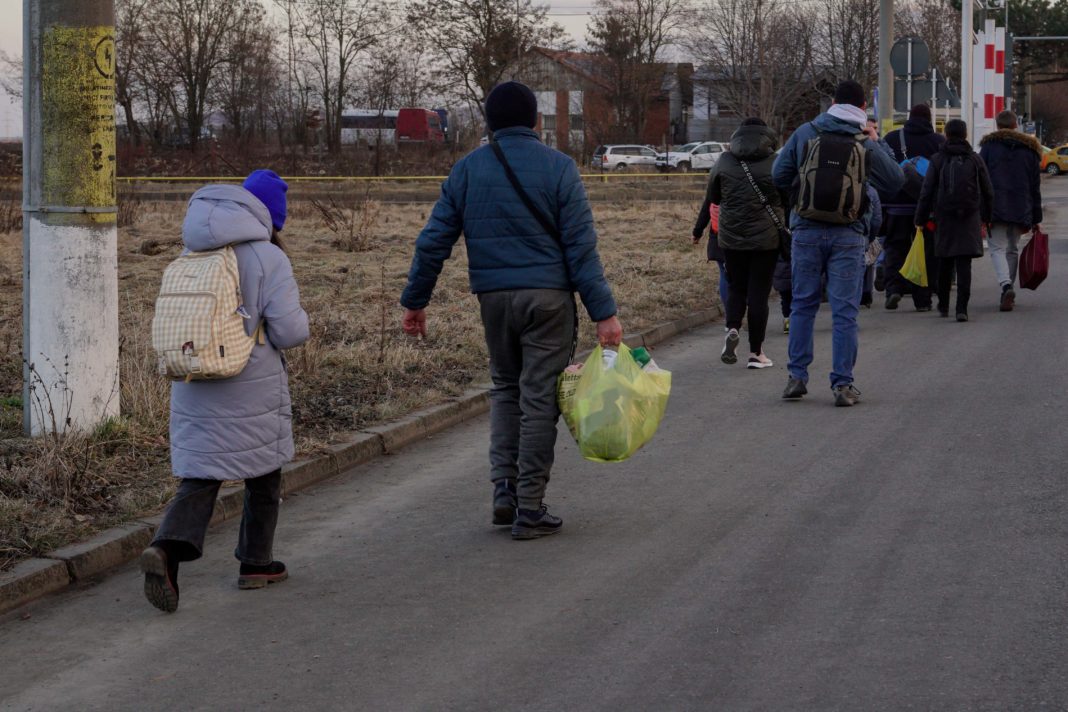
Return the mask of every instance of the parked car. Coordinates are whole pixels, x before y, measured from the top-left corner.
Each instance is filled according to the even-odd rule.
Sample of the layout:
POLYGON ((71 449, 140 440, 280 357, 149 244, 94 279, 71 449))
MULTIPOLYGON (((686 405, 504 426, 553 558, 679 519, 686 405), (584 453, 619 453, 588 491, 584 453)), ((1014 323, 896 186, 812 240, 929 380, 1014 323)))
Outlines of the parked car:
POLYGON ((717 142, 707 141, 705 142, 693 142, 682 146, 665 154, 659 154, 656 163, 657 169, 663 172, 676 170, 683 173, 691 171, 708 171, 715 165, 722 153, 729 148, 728 144, 717 142))
POLYGON ((1068 172, 1068 145, 1063 145, 1056 148, 1044 148, 1041 166, 1041 170, 1050 175, 1057 175, 1061 173, 1068 172))
POLYGON ((609 170, 625 170, 632 166, 651 168, 655 166, 657 155, 655 150, 647 146, 626 144, 628 145, 604 145, 598 146, 593 155, 591 165, 594 169, 609 170))

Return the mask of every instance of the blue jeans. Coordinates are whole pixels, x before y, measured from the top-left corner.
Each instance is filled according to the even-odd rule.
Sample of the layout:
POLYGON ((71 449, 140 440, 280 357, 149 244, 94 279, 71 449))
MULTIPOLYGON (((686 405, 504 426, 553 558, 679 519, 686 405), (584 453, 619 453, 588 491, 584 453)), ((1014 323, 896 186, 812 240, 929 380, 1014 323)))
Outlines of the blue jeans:
POLYGON ((792 264, 792 308, 788 349, 789 353, 788 369, 790 376, 807 383, 809 366, 813 360, 814 322, 821 302, 821 277, 826 272, 828 297, 833 317, 833 369, 830 375, 831 388, 851 384, 858 351, 857 322, 861 294, 864 253, 867 239, 848 226, 829 226, 823 229, 799 228, 793 231, 792 264))

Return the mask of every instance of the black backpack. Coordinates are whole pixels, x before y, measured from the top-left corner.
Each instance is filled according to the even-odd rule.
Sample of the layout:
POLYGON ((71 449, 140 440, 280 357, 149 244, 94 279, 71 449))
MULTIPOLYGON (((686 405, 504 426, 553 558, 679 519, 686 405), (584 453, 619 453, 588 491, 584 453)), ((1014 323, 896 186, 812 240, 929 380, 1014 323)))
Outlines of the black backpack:
POLYGON ((869 208, 866 188, 869 172, 869 154, 863 143, 865 136, 861 134, 851 135, 821 132, 807 142, 803 160, 799 170, 799 190, 797 200, 797 212, 800 217, 833 224, 851 224, 862 218, 869 208))
POLYGON ((944 216, 966 217, 978 211, 980 201, 979 194, 979 170, 972 154, 947 156, 941 171, 939 188, 937 196, 937 211, 944 216))

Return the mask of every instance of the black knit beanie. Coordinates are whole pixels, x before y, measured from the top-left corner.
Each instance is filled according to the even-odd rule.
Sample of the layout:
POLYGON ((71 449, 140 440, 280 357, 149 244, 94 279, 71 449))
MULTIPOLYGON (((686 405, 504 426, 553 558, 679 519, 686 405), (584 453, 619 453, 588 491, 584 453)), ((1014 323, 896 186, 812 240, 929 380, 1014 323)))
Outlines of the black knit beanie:
POLYGON ((485 111, 488 127, 492 132, 511 127, 522 126, 533 129, 537 123, 537 101, 532 91, 524 84, 512 80, 498 85, 491 91, 485 102, 485 111))
POLYGON ((911 108, 909 115, 909 119, 924 121, 929 124, 932 123, 932 112, 929 106, 925 104, 917 104, 911 108))

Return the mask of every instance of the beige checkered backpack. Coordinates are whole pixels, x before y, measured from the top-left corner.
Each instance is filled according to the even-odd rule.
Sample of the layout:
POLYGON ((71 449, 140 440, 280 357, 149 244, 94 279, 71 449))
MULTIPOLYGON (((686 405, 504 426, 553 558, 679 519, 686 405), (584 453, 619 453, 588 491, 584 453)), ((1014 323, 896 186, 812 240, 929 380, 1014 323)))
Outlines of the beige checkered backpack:
POLYGON ((252 337, 246 335, 245 322, 249 317, 242 300, 236 253, 230 245, 217 250, 187 253, 174 260, 165 270, 152 324, 152 343, 158 359, 159 374, 173 379, 189 381, 231 378, 245 369, 255 343, 263 343, 262 328, 258 325, 252 337))

